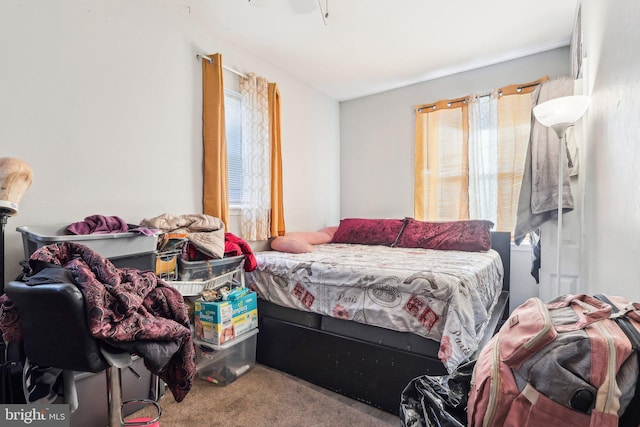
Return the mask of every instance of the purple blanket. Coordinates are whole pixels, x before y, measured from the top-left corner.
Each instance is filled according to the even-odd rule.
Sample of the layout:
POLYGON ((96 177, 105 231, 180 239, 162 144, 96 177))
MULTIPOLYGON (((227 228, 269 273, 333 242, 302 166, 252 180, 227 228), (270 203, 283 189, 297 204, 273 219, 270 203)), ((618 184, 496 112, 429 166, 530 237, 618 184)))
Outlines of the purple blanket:
POLYGON ((76 222, 71 224, 66 229, 73 234, 79 235, 94 234, 123 233, 129 231, 129 226, 122 218, 115 216, 94 215, 86 217, 83 221, 76 222))
MULTIPOLYGON (((93 336, 114 346, 128 349, 135 348, 137 354, 143 358, 147 367, 165 381, 177 402, 181 402, 191 389, 196 371, 195 355, 186 306, 180 292, 167 285, 152 272, 126 268, 118 269, 108 260, 87 247, 76 243, 64 242, 42 247, 31 255, 30 261, 40 261, 64 267, 72 273, 85 298, 89 330, 93 336), (177 350, 166 364, 156 368, 162 357, 162 348, 174 348, 178 346, 177 350)), ((17 313, 7 296, 3 295, 0 299, 0 326, 5 340, 18 341, 21 337, 17 313)))

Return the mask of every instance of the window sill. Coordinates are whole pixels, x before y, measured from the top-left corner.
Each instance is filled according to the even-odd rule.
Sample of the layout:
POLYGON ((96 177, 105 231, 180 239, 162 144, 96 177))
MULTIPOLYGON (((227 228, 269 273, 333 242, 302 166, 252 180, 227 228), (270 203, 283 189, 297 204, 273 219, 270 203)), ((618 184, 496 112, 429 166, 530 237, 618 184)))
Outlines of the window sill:
POLYGON ((527 240, 522 242, 521 241, 521 245, 517 245, 513 242, 511 242, 511 250, 514 251, 525 251, 530 252, 531 250, 531 245, 529 240, 527 240))

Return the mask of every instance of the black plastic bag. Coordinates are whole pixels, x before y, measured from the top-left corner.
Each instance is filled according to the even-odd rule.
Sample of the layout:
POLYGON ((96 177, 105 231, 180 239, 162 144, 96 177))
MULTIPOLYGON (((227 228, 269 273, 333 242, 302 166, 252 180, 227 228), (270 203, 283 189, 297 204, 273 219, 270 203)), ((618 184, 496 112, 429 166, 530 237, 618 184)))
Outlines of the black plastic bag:
POLYGON ((425 375, 414 378, 404 389, 401 396, 400 411, 401 422, 403 427, 467 427, 467 401, 475 360, 460 366, 457 371, 449 375, 441 376, 431 376, 425 375))

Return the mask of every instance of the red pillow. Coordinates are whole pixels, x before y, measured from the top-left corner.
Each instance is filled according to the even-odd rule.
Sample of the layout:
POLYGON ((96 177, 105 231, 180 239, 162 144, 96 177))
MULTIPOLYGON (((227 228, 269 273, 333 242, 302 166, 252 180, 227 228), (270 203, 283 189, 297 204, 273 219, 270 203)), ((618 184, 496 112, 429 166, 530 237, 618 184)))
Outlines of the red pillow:
POLYGON ((491 235, 490 231, 493 226, 492 221, 482 220, 475 220, 440 222, 425 222, 416 220, 412 218, 405 218, 406 224, 394 247, 419 248, 445 250, 472 251, 478 252, 487 251, 491 248, 491 235))
POLYGON ((405 221, 401 219, 374 219, 346 218, 341 220, 338 228, 332 238, 331 243, 346 243, 372 245, 382 245, 391 246, 397 239, 405 221))

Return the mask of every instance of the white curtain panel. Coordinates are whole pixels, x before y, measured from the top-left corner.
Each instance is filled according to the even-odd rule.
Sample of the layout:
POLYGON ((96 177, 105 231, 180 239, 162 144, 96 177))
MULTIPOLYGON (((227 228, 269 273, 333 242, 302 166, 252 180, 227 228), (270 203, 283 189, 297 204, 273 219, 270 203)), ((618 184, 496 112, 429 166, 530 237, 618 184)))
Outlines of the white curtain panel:
POLYGON ((487 95, 478 97, 474 96, 469 106, 469 213, 471 219, 480 219, 489 220, 497 225, 498 205, 498 94, 496 90, 487 95))
POLYGON ((241 211, 241 238, 251 241, 264 240, 269 239, 270 191, 270 173, 268 91, 268 81, 250 72, 247 79, 241 79, 240 86, 240 92, 243 98, 242 120, 243 180, 243 207, 241 211))

